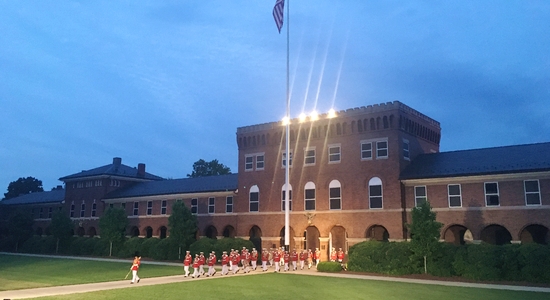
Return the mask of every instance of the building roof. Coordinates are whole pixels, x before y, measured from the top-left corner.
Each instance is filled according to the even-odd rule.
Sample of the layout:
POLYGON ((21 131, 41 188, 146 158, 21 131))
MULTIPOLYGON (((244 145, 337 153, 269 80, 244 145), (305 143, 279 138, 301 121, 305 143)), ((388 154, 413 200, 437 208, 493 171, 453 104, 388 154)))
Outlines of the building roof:
POLYGON ((113 159, 113 163, 92 169, 88 170, 84 170, 78 173, 77 173, 59 178, 59 180, 64 181, 81 178, 90 177, 102 176, 102 175, 123 177, 140 179, 153 180, 163 180, 164 178, 148 173, 144 171, 145 165, 143 165, 143 173, 139 175, 139 168, 133 167, 128 166, 121 163, 121 158, 116 158, 113 159))
POLYGON ((227 174, 229 175, 224 175, 201 177, 165 180, 161 181, 140 182, 128 187, 114 191, 106 196, 104 199, 111 199, 135 197, 159 195, 190 193, 212 192, 223 191, 235 191, 238 187, 238 174, 227 174))
POLYGON ((550 142, 544 143, 518 145, 458 151, 423 154, 416 157, 409 166, 404 169, 400 176, 400 180, 438 178, 481 175, 521 173, 531 172, 550 171, 550 142))
POLYGON ((36 192, 19 196, 1 201, 0 200, 0 204, 7 205, 16 205, 31 204, 54 203, 60 203, 64 201, 65 195, 65 189, 55 189, 51 191, 36 192))

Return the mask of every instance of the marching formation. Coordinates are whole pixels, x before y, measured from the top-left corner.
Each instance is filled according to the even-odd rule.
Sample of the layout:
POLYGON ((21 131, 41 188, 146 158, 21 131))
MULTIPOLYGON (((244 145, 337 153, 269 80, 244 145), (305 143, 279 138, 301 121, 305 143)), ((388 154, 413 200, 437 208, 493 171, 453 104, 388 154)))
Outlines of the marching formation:
POLYGON ((313 251, 311 249, 298 252, 295 248, 291 253, 283 247, 267 250, 265 247, 260 254, 254 247, 250 252, 245 246, 241 251, 233 249, 228 253, 224 250, 219 260, 214 250, 208 254, 208 259, 202 251, 193 258, 189 251, 187 251, 183 261, 184 271, 184 276, 188 277, 190 274, 192 278, 197 278, 203 275, 207 277, 214 276, 216 273, 214 266, 218 261, 221 265, 221 275, 237 274, 239 272, 248 273, 258 269, 257 262, 261 260, 261 270, 264 272, 270 268, 274 268, 274 272, 280 272, 282 267, 284 271, 291 271, 302 270, 307 267, 308 269, 319 263, 321 253, 318 248, 313 251), (203 270, 205 265, 208 265, 208 271, 203 270), (194 268, 191 274, 190 267, 194 268))
MULTIPOLYGON (((311 249, 298 251, 295 249, 290 252, 283 247, 267 250, 265 247, 260 254, 254 247, 250 252, 245 246, 241 251, 233 249, 228 253, 224 250, 219 260, 214 250, 208 254, 208 259, 202 251, 193 258, 190 251, 186 251, 183 263, 185 277, 198 278, 203 275, 207 277, 214 276, 217 272, 215 268, 216 263, 221 263, 221 275, 237 274, 239 272, 248 273, 257 270, 257 265, 259 259, 261 262, 261 270, 265 272, 274 267, 274 272, 289 271, 303 270, 305 268, 309 269, 313 266, 317 267, 320 261, 321 253, 318 247, 313 252, 311 249), (205 273, 205 265, 209 267, 205 273), (194 268, 191 274, 190 267, 194 268)), ((338 262, 345 268, 344 262, 345 254, 342 248, 337 249, 333 248, 330 254, 330 261, 338 262)), ((139 283, 140 279, 137 273, 141 262, 141 257, 135 256, 131 267, 132 277, 131 284, 135 283, 139 283)))

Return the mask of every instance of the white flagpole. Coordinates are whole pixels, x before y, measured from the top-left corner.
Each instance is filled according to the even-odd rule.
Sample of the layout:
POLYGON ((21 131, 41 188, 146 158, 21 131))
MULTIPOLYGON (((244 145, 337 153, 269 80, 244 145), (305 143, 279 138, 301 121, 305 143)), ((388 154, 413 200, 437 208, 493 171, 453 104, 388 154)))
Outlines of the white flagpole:
POLYGON ((285 249, 289 251, 290 241, 290 235, 289 212, 290 210, 289 205, 290 201, 289 188, 289 178, 290 156, 290 138, 289 134, 290 130, 290 101, 289 78, 289 13, 289 4, 290 0, 286 1, 287 10, 286 14, 287 18, 287 48, 286 71, 286 115, 287 119, 286 130, 286 142, 285 149, 286 153, 285 176, 285 249))

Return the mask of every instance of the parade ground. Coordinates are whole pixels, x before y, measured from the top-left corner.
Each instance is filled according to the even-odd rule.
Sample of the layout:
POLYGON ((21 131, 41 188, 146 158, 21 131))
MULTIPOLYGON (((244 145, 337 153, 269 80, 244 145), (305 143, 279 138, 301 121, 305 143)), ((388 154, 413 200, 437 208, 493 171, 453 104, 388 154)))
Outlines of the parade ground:
POLYGON ((182 276, 182 264, 144 261, 140 270, 141 282, 131 285, 129 279, 123 280, 131 265, 131 260, 58 256, 54 257, 37 255, 27 256, 0 253, 0 299, 19 299, 45 297, 40 299, 178 299, 184 297, 194 297, 202 299, 241 299, 249 297, 258 297, 264 299, 441 299, 501 299, 550 299, 550 288, 525 286, 429 280, 356 274, 345 272, 335 274, 318 272, 314 268, 280 273, 275 273, 270 268, 266 273, 259 270, 246 274, 219 276, 220 271, 213 277, 190 278, 182 276))

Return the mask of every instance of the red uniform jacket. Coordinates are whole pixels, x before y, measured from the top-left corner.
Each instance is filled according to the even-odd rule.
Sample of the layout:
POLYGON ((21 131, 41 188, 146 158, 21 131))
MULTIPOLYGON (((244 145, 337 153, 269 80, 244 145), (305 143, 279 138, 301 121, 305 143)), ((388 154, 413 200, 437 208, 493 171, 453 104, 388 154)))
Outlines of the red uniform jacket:
POLYGON ((189 255, 186 255, 183 262, 184 266, 190 266, 192 262, 192 257, 189 253, 189 255))

